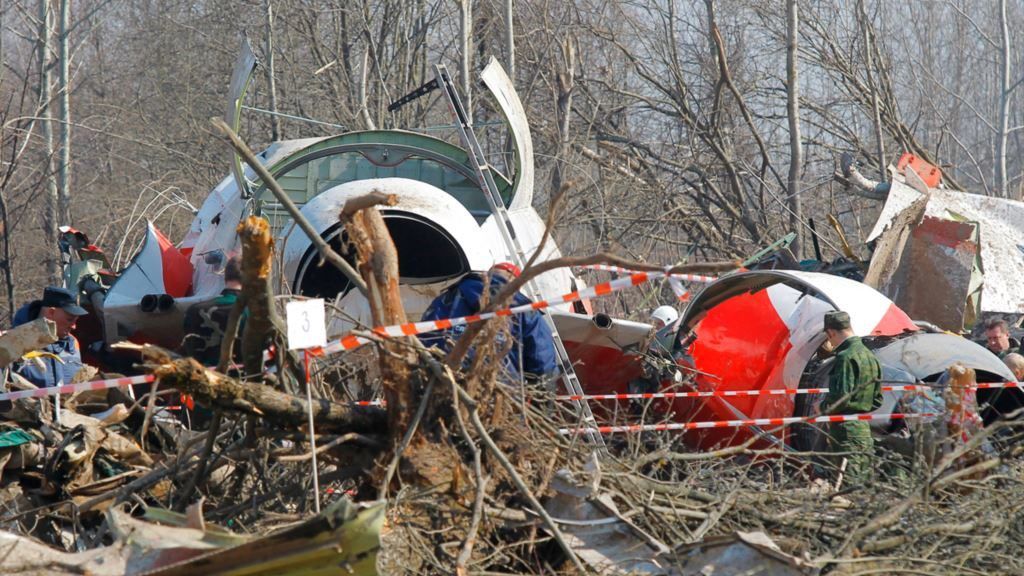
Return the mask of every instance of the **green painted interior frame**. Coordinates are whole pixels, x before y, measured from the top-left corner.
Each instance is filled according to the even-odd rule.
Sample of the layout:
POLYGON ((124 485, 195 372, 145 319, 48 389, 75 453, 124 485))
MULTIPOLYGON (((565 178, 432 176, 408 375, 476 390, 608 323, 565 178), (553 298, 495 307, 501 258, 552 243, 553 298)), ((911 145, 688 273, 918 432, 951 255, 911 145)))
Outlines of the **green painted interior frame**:
MULTIPOLYGON (((271 172, 284 190, 296 204, 301 206, 329 188, 351 181, 376 178, 399 177, 425 182, 447 192, 456 199, 482 224, 490 212, 479 181, 465 150, 440 139, 414 132, 399 130, 376 130, 353 132, 324 139, 288 156, 271 167, 271 172)), ((254 192, 254 213, 267 217, 275 230, 280 230, 290 219, 262 183, 254 192)), ((512 201, 512 183, 505 177, 495 171, 495 180, 506 206, 512 201)))

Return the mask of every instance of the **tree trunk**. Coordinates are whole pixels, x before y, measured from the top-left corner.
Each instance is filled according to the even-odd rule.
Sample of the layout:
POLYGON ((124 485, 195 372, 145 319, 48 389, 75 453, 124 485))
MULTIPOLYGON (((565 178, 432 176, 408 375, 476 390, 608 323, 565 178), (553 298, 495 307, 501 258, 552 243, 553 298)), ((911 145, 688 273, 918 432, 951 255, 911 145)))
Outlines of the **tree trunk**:
MULTIPOLYGON (((399 274, 397 253, 393 241, 375 204, 395 205, 397 198, 374 191, 362 197, 350 199, 343 209, 340 218, 358 255, 358 268, 367 285, 373 324, 377 326, 403 324, 407 321, 399 290, 399 274)), ((382 343, 383 351, 379 356, 384 395, 387 405, 389 435, 396 444, 403 436, 409 424, 412 411, 412 393, 413 381, 410 367, 417 363, 416 356, 410 347, 399 340, 388 338, 382 343)))
POLYGON ((565 63, 565 70, 557 75, 558 96, 557 101, 557 123, 559 140, 557 154, 552 171, 552 185, 551 190, 552 198, 561 190, 563 182, 563 166, 567 164, 570 144, 569 134, 575 74, 575 46, 573 37, 567 37, 563 45, 563 55, 565 63))
POLYGON ((273 44, 273 14, 271 0, 265 0, 266 22, 266 38, 265 43, 266 73, 268 85, 270 107, 271 113, 271 141, 278 141, 284 138, 281 131, 281 123, 278 115, 278 107, 275 77, 274 51, 273 44))
POLYGON ((796 0, 787 0, 787 111, 789 127, 790 161, 788 180, 790 216, 790 229, 798 235, 792 244, 791 249, 796 257, 800 259, 803 234, 800 179, 802 160, 802 151, 799 112, 798 57, 798 6, 796 0))
POLYGON ((859 0, 859 9, 865 44, 864 48, 867 82, 871 95, 873 114, 873 120, 876 138, 876 149, 880 180, 884 183, 888 181, 886 153, 884 147, 884 134, 882 125, 878 87, 875 84, 873 70, 873 50, 872 45, 873 37, 864 0, 859 0))
POLYGON ((250 215, 237 229, 242 248, 241 268, 243 297, 249 312, 242 336, 241 346, 244 370, 246 375, 259 375, 263 373, 264 364, 263 353, 272 342, 277 350, 282 384, 289 392, 296 394, 300 392, 289 375, 297 376, 300 365, 296 358, 287 359, 286 327, 275 307, 271 282, 273 255, 273 240, 268 220, 250 215))
POLYGON ((515 48, 514 39, 513 0, 504 0, 505 32, 505 46, 507 70, 509 76, 515 83, 515 48))
MULTIPOLYGON (((271 423, 297 429, 308 424, 309 405, 303 396, 287 394, 266 385, 250 381, 242 382, 208 369, 193 359, 187 358, 172 359, 167 352, 152 346, 146 346, 142 350, 147 359, 157 360, 160 364, 154 372, 158 379, 161 387, 171 387, 190 395, 204 405, 229 411, 251 414, 271 423)), ((328 430, 382 433, 386 424, 383 411, 373 407, 351 407, 331 402, 323 398, 313 402, 314 421, 318 431, 328 430)))
POLYGON ((50 86, 50 25, 51 13, 49 7, 49 0, 39 0, 38 11, 39 26, 38 33, 38 86, 39 103, 37 115, 41 118, 41 129, 44 142, 45 163, 43 173, 46 180, 46 199, 43 218, 46 273, 50 284, 59 284, 60 274, 56 252, 58 233, 58 190, 54 165, 54 140, 49 101, 51 97, 50 86))
POLYGON ((472 0, 460 0, 460 39, 461 61, 461 74, 462 86, 461 90, 468 121, 472 122, 473 115, 472 96, 472 82, 471 78, 472 64, 472 0))
POLYGON ((1009 131, 1010 79, 1010 61, 1011 49, 1008 25, 1006 0, 999 0, 999 18, 1001 47, 999 63, 1000 67, 999 117, 997 131, 995 188, 997 196, 1004 198, 1009 198, 1007 175, 1007 143, 1009 131))
POLYGON ((60 152, 58 178, 58 225, 71 225, 71 220, 71 123, 69 71, 70 63, 69 47, 70 19, 70 0, 60 0, 60 18, 58 44, 59 71, 58 76, 60 152))

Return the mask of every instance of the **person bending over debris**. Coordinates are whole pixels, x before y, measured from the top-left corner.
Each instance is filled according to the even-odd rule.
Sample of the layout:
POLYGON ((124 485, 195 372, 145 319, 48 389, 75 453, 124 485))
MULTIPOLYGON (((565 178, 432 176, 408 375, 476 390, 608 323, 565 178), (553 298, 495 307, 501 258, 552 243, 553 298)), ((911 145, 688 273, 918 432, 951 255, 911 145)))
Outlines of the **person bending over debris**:
POLYGON ((1011 338, 1008 324, 1005 320, 999 319, 992 319, 986 325, 986 347, 1001 359, 1012 353, 1018 353, 1020 345, 1017 341, 1011 338))
MULTIPOLYGON (((842 311, 830 311, 824 316, 824 332, 835 353, 835 359, 830 372, 829 387, 823 406, 823 414, 855 414, 871 412, 882 405, 881 380, 881 367, 876 357, 852 331, 849 314, 842 311)), ((864 484, 870 479, 874 452, 874 444, 869 425, 866 421, 832 423, 830 427, 830 447, 832 452, 844 452, 847 459, 846 476, 852 484, 864 484)))
POLYGON ((31 357, 14 365, 14 371, 38 387, 49 387, 72 383, 75 377, 83 367, 78 340, 70 333, 75 327, 79 317, 87 314, 86 310, 79 305, 76 295, 65 287, 45 287, 42 300, 35 300, 21 307, 15 314, 13 326, 20 326, 41 317, 54 321, 56 328, 57 342, 49 345, 30 355, 31 357))
MULTIPOLYGON (((535 311, 510 317, 510 331, 513 343, 505 359, 505 366, 516 374, 522 374, 529 378, 541 378, 556 372, 557 364, 552 335, 540 312, 535 311)), ((434 299, 422 317, 423 321, 439 320, 466 316, 479 313, 482 308, 481 303, 485 281, 489 278, 489 296, 493 299, 513 277, 519 277, 520 271, 514 264, 505 262, 494 265, 487 273, 487 279, 481 273, 471 272, 434 299)), ((456 326, 449 330, 430 333, 420 338, 426 346, 449 350, 451 345, 465 330, 465 326, 456 326)), ((531 303, 530 299, 518 292, 513 296, 510 306, 517 306, 531 303)))
MULTIPOLYGON (((233 256, 228 261, 224 270, 224 278, 225 286, 220 295, 215 300, 194 305, 186 311, 184 321, 184 331, 183 352, 207 366, 216 366, 219 361, 222 342, 230 315, 241 293, 241 281, 240 260, 238 256, 233 256)), ((237 333, 241 334, 244 319, 244 315, 237 333)), ((236 356, 240 351, 240 347, 236 345, 236 356)))

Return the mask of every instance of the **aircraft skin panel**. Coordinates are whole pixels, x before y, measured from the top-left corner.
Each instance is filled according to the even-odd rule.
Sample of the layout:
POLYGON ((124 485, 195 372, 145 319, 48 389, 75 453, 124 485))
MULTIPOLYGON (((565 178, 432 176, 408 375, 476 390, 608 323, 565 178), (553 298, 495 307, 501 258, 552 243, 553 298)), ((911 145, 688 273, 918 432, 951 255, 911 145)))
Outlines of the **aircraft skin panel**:
MULTIPOLYGON (((586 394, 610 394, 627 392, 629 383, 642 375, 642 359, 638 352, 650 333, 652 326, 648 324, 612 318, 610 327, 602 328, 596 325, 592 316, 562 312, 552 312, 552 317, 574 366, 577 375, 586 394)), ((619 401, 591 402, 591 408, 599 418, 612 418, 617 411, 621 412, 629 404, 619 401)))
POLYGON ((518 96, 513 83, 497 60, 493 56, 481 75, 481 79, 492 94, 507 122, 516 150, 516 161, 512 201, 508 208, 512 210, 527 208, 532 206, 534 182, 534 162, 532 140, 526 113, 518 96))
POLYGON ((147 223, 147 235, 142 247, 118 278, 108 292, 103 307, 105 338, 108 342, 116 342, 143 332, 154 334, 157 339, 145 340, 162 345, 174 347, 180 344, 181 323, 180 314, 184 306, 181 299, 187 296, 192 278, 192 270, 188 261, 152 223, 147 223), (176 304, 170 312, 158 315, 144 313, 139 308, 140 299, 149 294, 169 294, 176 298, 176 304))
MULTIPOLYGON (((713 376, 698 375, 696 381, 699 390, 756 390, 782 387, 781 366, 792 347, 789 328, 774 306, 768 291, 763 290, 750 294, 741 294, 711 308, 695 329, 697 337, 690 350, 696 369, 713 376)), ((791 400, 781 397, 783 402, 758 403, 758 396, 727 398, 682 398, 669 402, 675 420, 684 422, 737 419, 736 413, 729 409, 729 404, 748 418, 770 417, 779 412, 792 412, 791 400)), ((688 441, 702 448, 710 448, 719 444, 745 440, 751 432, 744 430, 709 429, 686 434, 688 441)))

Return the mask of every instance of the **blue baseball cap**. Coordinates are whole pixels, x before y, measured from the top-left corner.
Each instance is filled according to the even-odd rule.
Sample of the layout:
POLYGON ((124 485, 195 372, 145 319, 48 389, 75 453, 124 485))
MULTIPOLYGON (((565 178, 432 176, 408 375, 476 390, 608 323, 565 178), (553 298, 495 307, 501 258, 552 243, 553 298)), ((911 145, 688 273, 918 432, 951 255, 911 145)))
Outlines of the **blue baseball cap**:
POLYGON ((69 314, 77 316, 82 316, 88 314, 87 310, 78 305, 78 298, 73 292, 65 288, 51 286, 44 289, 42 301, 42 306, 47 307, 59 308, 69 314))

